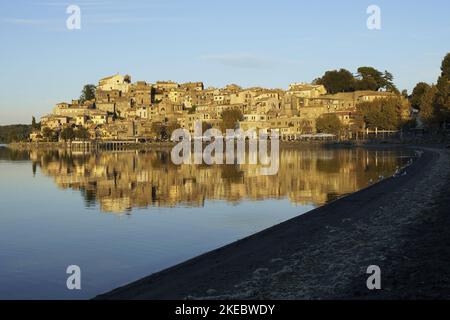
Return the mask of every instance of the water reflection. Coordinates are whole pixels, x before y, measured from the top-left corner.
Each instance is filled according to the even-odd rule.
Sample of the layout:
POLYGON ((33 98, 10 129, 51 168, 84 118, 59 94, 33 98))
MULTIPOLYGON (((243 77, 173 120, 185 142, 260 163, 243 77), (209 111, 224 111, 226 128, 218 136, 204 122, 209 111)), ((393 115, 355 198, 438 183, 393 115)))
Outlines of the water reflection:
POLYGON ((380 176, 390 176, 397 167, 403 165, 411 154, 407 151, 383 151, 358 148, 349 149, 323 148, 293 148, 280 150, 280 165, 278 174, 274 176, 259 176, 257 165, 174 165, 170 159, 170 151, 131 151, 96 153, 87 153, 64 151, 35 151, 27 152, 0 150, 0 159, 21 160, 31 160, 33 174, 40 168, 41 174, 51 177, 59 188, 79 190, 87 207, 95 207, 97 204, 102 212, 127 213, 134 208, 183 206, 188 207, 201 207, 209 200, 223 200, 234 204, 248 200, 280 199, 287 198, 292 203, 298 205, 311 204, 319 206, 337 198, 365 187, 372 181, 378 180, 380 176))
POLYGON ((126 152, 86 154, 63 151, 16 151, 0 148, 0 187, 1 201, 0 222, 0 289, 0 299, 74 299, 89 298, 247 236, 302 214, 340 196, 367 186, 370 179, 376 181, 380 175, 388 176, 394 172, 395 168, 408 160, 409 153, 404 151, 381 151, 358 149, 305 148, 281 149, 279 174, 275 176, 261 176, 257 166, 244 165, 214 166, 176 166, 171 163, 168 151, 126 152), (82 268, 83 280, 82 290, 67 290, 66 283, 67 279, 66 268, 74 263, 82 268), (101 211, 114 214, 96 214, 101 211))

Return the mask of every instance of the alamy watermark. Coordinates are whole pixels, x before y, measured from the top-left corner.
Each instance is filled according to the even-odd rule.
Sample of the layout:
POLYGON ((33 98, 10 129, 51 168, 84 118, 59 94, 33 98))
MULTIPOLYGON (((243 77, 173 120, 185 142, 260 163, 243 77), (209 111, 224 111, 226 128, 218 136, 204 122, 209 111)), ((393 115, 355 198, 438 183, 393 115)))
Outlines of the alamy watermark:
POLYGON ((66 273, 70 275, 67 279, 66 283, 67 289, 72 290, 81 290, 81 270, 79 266, 75 265, 71 265, 67 267, 66 272, 66 273))
POLYGON ((200 121, 196 121, 194 128, 194 133, 193 137, 187 129, 175 129, 170 137, 173 142, 178 142, 173 148, 171 152, 171 159, 173 163, 177 165, 186 164, 205 164, 210 165, 219 164, 240 164, 261 165, 259 172, 260 175, 274 175, 278 173, 279 165, 279 134, 275 130, 271 131, 270 135, 264 132, 257 134, 256 130, 251 130, 243 131, 239 129, 227 129, 224 136, 220 129, 211 128, 202 133, 202 125, 200 121), (248 144, 248 154, 246 152, 248 144))
POLYGON ((69 5, 66 10, 66 13, 70 15, 67 19, 66 22, 66 26, 68 30, 77 30, 81 29, 81 10, 79 6, 77 5, 69 5))
POLYGON ((366 24, 368 29, 371 30, 381 30, 381 9, 379 6, 375 5, 371 5, 367 8, 366 12, 369 16, 367 19, 366 24))
POLYGON ((369 290, 381 290, 381 270, 379 266, 376 265, 372 265, 367 268, 366 273, 370 275, 366 281, 366 285, 369 290))

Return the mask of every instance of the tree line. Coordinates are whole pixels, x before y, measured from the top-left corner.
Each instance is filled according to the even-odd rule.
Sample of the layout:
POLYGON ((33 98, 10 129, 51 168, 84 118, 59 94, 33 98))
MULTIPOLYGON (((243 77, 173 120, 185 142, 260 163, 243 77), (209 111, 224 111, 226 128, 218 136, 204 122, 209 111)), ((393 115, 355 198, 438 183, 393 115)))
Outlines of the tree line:
MULTIPOLYGON (((404 121, 403 115, 411 108, 419 114, 418 121, 428 128, 438 130, 450 122, 450 52, 444 58, 441 65, 441 73, 435 85, 422 82, 417 83, 410 96, 404 89, 401 94, 393 83, 393 75, 387 71, 381 72, 372 67, 362 67, 358 68, 356 76, 346 69, 328 71, 321 77, 315 80, 314 83, 324 85, 328 92, 334 94, 341 92, 353 92, 357 90, 371 90, 375 91, 384 90, 394 92, 398 96, 387 99, 377 99, 371 102, 364 102, 357 105, 356 125, 360 127, 364 126, 371 129, 377 128, 381 130, 397 130, 404 127, 417 127, 416 121, 404 121)), ((327 114, 318 118, 316 125, 318 132, 331 133, 335 134, 340 133, 345 129, 337 116, 332 114, 327 114)))
POLYGON ((384 90, 398 93, 398 90, 393 82, 394 78, 391 72, 386 71, 382 72, 372 67, 364 66, 357 69, 356 75, 345 69, 327 71, 323 76, 314 80, 313 83, 323 85, 326 89, 328 93, 334 94, 342 92, 352 92, 362 90, 378 91, 383 89, 384 90))
POLYGON ((441 66, 441 73, 435 84, 430 84, 423 82, 419 82, 415 87, 409 97, 413 108, 418 111, 420 121, 422 122, 424 126, 430 129, 438 129, 450 122, 450 53, 448 53, 443 60, 441 66))
POLYGON ((0 126, 0 143, 4 143, 5 144, 13 142, 25 141, 29 139, 29 136, 32 131, 32 126, 30 125, 22 124, 19 124, 15 125, 10 125, 0 126))

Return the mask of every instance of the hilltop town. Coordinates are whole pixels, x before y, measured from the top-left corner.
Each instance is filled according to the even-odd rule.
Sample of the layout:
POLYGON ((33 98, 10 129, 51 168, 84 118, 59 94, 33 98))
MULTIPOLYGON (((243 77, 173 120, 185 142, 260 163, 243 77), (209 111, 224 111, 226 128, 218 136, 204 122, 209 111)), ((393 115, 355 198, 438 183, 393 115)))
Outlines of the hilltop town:
POLYGON ((174 128, 184 128, 193 133, 196 121, 200 121, 203 128, 223 128, 224 114, 233 112, 236 120, 231 127, 246 130, 251 129, 268 133, 273 130, 277 131, 283 140, 297 140, 307 135, 312 136, 318 133, 343 134, 350 138, 362 130, 366 130, 366 126, 358 109, 359 105, 383 99, 399 99, 405 102, 401 111, 402 118, 407 119, 410 115, 410 108, 406 99, 397 93, 386 91, 372 91, 366 90, 329 94, 323 84, 292 83, 287 90, 256 87, 252 88, 243 88, 235 84, 230 84, 223 88, 205 88, 203 82, 178 83, 170 81, 159 81, 153 84, 142 81, 132 82, 131 76, 117 74, 101 79, 93 91, 96 96, 89 99, 58 103, 50 114, 42 117, 39 127, 34 130, 30 136, 31 141, 74 140, 78 139, 105 140, 131 139, 140 142, 167 140, 174 128), (326 128, 318 128, 318 120, 327 116, 339 121, 339 132, 327 132, 326 128))

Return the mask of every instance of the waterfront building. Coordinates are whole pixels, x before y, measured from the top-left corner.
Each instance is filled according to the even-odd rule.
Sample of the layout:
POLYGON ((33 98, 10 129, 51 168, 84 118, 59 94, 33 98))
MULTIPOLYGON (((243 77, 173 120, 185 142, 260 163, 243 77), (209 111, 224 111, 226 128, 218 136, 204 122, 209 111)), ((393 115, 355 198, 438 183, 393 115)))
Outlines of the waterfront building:
MULTIPOLYGON (((197 121, 201 122, 204 128, 214 127, 221 128, 222 113, 228 110, 239 110, 244 117, 238 124, 242 130, 252 129, 268 133, 272 130, 279 132, 283 139, 295 139, 302 134, 312 134, 316 132, 316 121, 320 116, 330 113, 336 114, 345 128, 357 130, 358 119, 357 104, 382 99, 397 97, 393 92, 358 91, 346 93, 328 94, 324 86, 304 83, 290 83, 288 90, 272 89, 257 87, 244 89, 234 83, 223 88, 205 88, 203 82, 190 82, 179 84, 173 81, 158 81, 153 84, 143 81, 131 82, 131 77, 117 74, 100 80, 96 89, 95 99, 81 103, 77 100, 59 103, 54 108, 52 114, 42 117, 41 131, 46 127, 60 132, 64 126, 83 127, 88 129, 91 136, 108 139, 156 137, 151 129, 154 122, 170 128, 182 127, 193 133, 197 121)), ((33 139, 38 139, 42 132, 33 132, 33 139)), ((409 110, 405 103, 404 118, 409 116, 409 110)))

